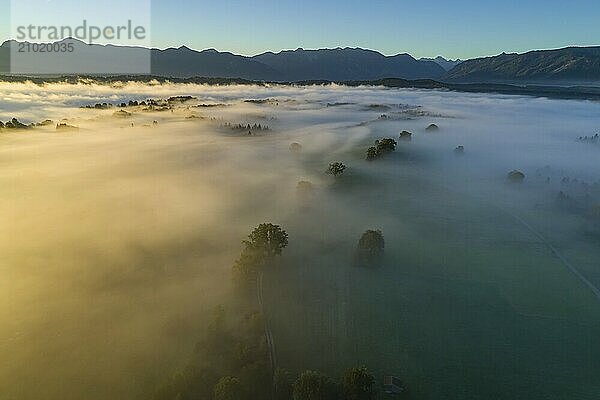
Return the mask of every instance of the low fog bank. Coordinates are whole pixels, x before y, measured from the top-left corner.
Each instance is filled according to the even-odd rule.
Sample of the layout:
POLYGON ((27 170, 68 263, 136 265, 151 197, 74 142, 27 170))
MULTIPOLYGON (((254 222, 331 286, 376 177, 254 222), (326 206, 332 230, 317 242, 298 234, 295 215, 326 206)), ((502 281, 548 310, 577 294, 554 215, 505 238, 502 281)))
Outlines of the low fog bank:
MULTIPOLYGON (((21 130, 0 129, 0 275, 0 395, 10 399, 117 399, 148 398, 157 383, 185 363, 214 306, 230 301, 231 267, 250 228, 266 221, 284 225, 290 234, 290 250, 283 263, 325 265, 332 260, 345 262, 341 252, 349 252, 365 229, 382 229, 392 250, 395 242, 413 233, 427 248, 427 223, 442 224, 450 205, 462 203, 456 223, 494 224, 471 210, 483 206, 500 209, 508 220, 514 215, 527 221, 560 248, 575 255, 600 245, 600 225, 591 219, 600 201, 600 144, 577 138, 594 135, 600 128, 598 103, 448 92, 330 86, 224 86, 124 83, 120 85, 0 83, 0 122, 15 118, 26 124, 52 119, 52 124, 21 130), (138 105, 129 107, 81 108, 97 104, 164 99, 174 96, 194 96, 160 110, 138 105), (388 137, 399 141, 395 152, 380 160, 366 162, 365 153, 375 140, 388 137), (324 172, 332 161, 343 161, 349 168, 336 179, 324 172), (298 195, 298 181, 311 181, 314 191, 308 196, 298 195), (516 169, 525 174, 523 183, 510 182, 506 175, 516 169), (412 133, 411 141, 398 138, 403 129, 412 133), (290 152, 290 143, 299 142, 302 150, 290 152), (440 128, 435 131, 425 129, 433 122, 440 128), (61 122, 74 129, 56 129, 61 122)), ((591 253, 578 265, 593 284, 600 286, 599 253, 591 253)), ((391 250, 398 266, 406 261, 391 250)), ((552 309, 547 315, 565 317, 552 309)), ((521 234, 525 228, 513 221, 521 234)))

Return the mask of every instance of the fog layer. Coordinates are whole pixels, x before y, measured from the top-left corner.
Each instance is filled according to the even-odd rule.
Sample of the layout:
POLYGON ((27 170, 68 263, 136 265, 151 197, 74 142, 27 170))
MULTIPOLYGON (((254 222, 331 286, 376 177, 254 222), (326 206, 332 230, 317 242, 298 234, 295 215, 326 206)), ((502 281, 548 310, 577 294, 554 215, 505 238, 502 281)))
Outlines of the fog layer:
POLYGON ((519 375, 534 379, 529 398, 545 398, 546 390, 534 388, 546 383, 535 370, 549 363, 521 365, 520 355, 534 359, 557 350, 551 370, 540 374, 559 383, 552 390, 568 392, 576 385, 585 395, 599 389, 591 376, 598 372, 599 346, 590 340, 600 333, 600 303, 593 289, 600 286, 600 189, 600 145, 590 139, 600 128, 598 103, 509 96, 342 86, 222 86, 126 83, 108 86, 88 82, 77 85, 0 84, 0 121, 16 118, 27 124, 51 119, 53 123, 24 130, 0 129, 0 399, 147 399, 161 380, 185 363, 213 307, 231 297, 231 266, 240 251, 240 243, 254 226, 266 221, 283 225, 290 234, 289 252, 282 260, 283 270, 267 278, 274 335, 282 366, 292 370, 315 368, 336 371, 363 361, 380 374, 400 374, 414 387, 415 399, 450 395, 452 379, 475 399, 505 386, 508 397, 519 393, 519 375), (379 270, 357 272, 351 261, 355 243, 366 229, 381 229, 386 239, 386 264, 379 270), (418 314, 435 313, 450 293, 462 293, 465 298, 449 300, 455 313, 467 315, 437 325, 411 321, 418 314), (115 104, 185 95, 194 99, 172 102, 162 111, 141 106, 105 108, 81 108, 104 102, 115 104), (366 149, 385 136, 399 141, 397 151, 381 160, 365 162, 366 149), (338 180, 324 173, 332 161, 343 161, 349 168, 338 180), (488 373, 507 377, 489 381, 478 367, 496 356, 502 358, 488 373), (315 191, 308 198, 297 193, 298 181, 311 181, 315 191), (487 341, 481 316, 490 316, 489 328, 504 337, 487 341), (538 336, 550 331, 556 339, 532 350, 538 336), (522 184, 511 183, 506 175, 514 169, 526 174, 522 184), (402 129, 414 134, 409 142, 398 139, 402 129), (502 339, 514 351, 503 360, 502 339), (573 371, 566 379, 553 375, 558 369, 573 371), (301 143, 301 152, 289 152, 292 142, 301 143), (440 129, 434 132, 424 129, 434 122, 440 129), (476 346, 475 356, 462 348, 476 346), (55 129, 60 122, 74 129, 55 129), (365 275, 347 277, 346 270, 365 275))

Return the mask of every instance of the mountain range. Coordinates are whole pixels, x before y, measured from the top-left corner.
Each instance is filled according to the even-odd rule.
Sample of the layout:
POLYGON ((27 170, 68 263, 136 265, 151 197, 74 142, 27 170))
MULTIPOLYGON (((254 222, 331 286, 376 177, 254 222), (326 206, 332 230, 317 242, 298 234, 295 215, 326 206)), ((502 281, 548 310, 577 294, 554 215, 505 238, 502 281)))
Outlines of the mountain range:
MULTIPOLYGON (((197 51, 184 46, 162 50, 108 45, 89 45, 76 39, 66 39, 60 42, 72 44, 76 51, 43 61, 47 74, 86 74, 99 65, 115 67, 104 71, 109 74, 133 73, 142 62, 148 64, 148 74, 177 78, 201 77, 214 78, 238 78, 250 80, 290 82, 319 80, 324 81, 372 81, 386 78, 417 79, 432 79, 443 82, 462 83, 549 83, 600 84, 600 47, 570 47, 561 49, 532 51, 521 54, 513 53, 467 60, 447 60, 442 57, 416 59, 408 54, 387 56, 375 51, 358 48, 343 48, 308 50, 303 49, 287 50, 276 53, 268 52, 251 57, 222 52, 213 49, 197 51), (66 72, 65 65, 70 65, 66 72)), ((10 68, 10 46, 20 46, 18 41, 6 41, 0 47, 0 73, 7 74, 10 68)), ((40 62, 33 61, 23 63, 20 73, 33 75, 40 62)))
POLYGON ((598 84, 600 80, 600 47, 568 47, 563 49, 530 51, 522 54, 513 53, 509 54, 505 53, 492 57, 479 58, 465 61, 456 66, 445 75, 444 80, 459 82, 516 83, 522 82, 527 83, 537 83, 552 82, 558 84, 598 84))
MULTIPOLYGON (((184 46, 162 50, 137 47, 124 47, 109 45, 89 45, 76 39, 66 39, 58 43, 71 44, 75 50, 70 53, 60 53, 58 57, 47 57, 43 54, 32 54, 31 59, 25 58, 19 61, 21 74, 34 74, 41 64, 46 74, 72 74, 96 71, 99 65, 107 73, 133 73, 142 62, 150 63, 151 69, 147 72, 155 75, 182 78, 198 76, 207 77, 232 78, 267 81, 346 80, 373 80, 391 77, 408 79, 441 78, 447 71, 432 60, 418 60, 407 54, 387 56, 375 51, 356 48, 344 48, 309 50, 300 49, 275 53, 269 52, 250 57, 210 49, 201 51, 197 51, 184 46)), ((0 73, 7 73, 10 65, 11 46, 19 47, 22 43, 14 41, 5 41, 0 48, 0 73)), ((26 57, 27 53, 18 56, 26 57)))

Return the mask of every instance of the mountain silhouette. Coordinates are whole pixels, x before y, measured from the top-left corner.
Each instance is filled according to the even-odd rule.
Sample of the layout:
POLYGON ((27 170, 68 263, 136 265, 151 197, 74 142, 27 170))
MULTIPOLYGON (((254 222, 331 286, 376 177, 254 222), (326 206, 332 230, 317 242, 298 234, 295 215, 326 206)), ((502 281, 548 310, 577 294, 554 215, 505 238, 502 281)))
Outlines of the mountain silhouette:
MULTIPOLYGON (((66 39, 58 43, 72 44, 76 51, 71 53, 48 56, 44 54, 32 54, 29 59, 20 54, 18 73, 35 75, 41 65, 46 74, 84 74, 90 72, 94 74, 104 68, 106 74, 136 73, 136 67, 150 63, 148 73, 160 76, 184 78, 197 76, 202 77, 237 78, 266 81, 339 80, 369 80, 387 78, 417 79, 422 78, 440 78, 446 71, 433 61, 419 61, 407 54, 401 54, 394 56, 386 56, 375 51, 356 48, 283 51, 279 53, 266 53, 252 57, 237 55, 212 49, 201 51, 196 51, 184 46, 162 50, 97 44, 90 45, 75 39, 66 39)), ((0 46, 0 72, 8 73, 10 69, 10 60, 11 46, 19 46, 21 42, 7 41, 0 46)))

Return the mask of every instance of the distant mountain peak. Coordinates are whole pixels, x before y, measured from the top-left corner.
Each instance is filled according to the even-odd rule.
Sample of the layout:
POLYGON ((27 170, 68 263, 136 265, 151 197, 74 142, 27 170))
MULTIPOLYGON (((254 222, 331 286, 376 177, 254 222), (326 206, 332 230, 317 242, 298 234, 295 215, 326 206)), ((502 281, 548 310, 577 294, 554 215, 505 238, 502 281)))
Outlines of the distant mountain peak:
POLYGON ((462 60, 458 59, 454 60, 450 59, 447 59, 440 55, 436 56, 438 57, 432 58, 421 58, 421 60, 425 60, 434 62, 439 65, 447 71, 449 71, 462 62, 462 60))

